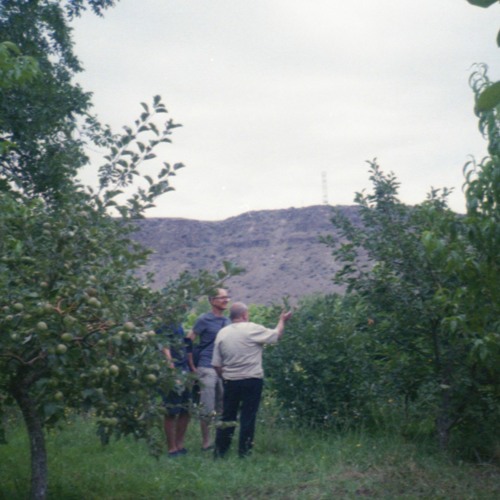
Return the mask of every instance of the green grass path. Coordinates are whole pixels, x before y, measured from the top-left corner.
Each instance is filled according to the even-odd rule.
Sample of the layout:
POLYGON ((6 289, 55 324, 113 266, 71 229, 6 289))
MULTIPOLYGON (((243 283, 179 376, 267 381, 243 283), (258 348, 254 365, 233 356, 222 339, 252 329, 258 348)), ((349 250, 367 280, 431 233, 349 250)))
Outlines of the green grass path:
MULTIPOLYGON (((60 432, 50 434, 48 440, 49 464, 49 498, 54 500, 223 499, 356 499, 363 498, 388 499, 500 499, 500 469, 493 465, 456 463, 422 443, 408 443, 392 437, 372 437, 361 434, 337 435, 285 430, 276 425, 268 428, 263 421, 258 424, 255 449, 252 456, 243 460, 233 454, 225 460, 214 461, 210 453, 202 452, 197 422, 193 421, 188 431, 188 455, 171 459, 163 455, 158 461, 149 455, 144 443, 128 439, 113 442, 105 448, 100 445, 91 422, 79 419, 70 423, 60 432)), ((0 447, 0 499, 14 500, 27 498, 29 486, 29 461, 27 441, 22 428, 17 427, 8 434, 9 443, 0 447)))

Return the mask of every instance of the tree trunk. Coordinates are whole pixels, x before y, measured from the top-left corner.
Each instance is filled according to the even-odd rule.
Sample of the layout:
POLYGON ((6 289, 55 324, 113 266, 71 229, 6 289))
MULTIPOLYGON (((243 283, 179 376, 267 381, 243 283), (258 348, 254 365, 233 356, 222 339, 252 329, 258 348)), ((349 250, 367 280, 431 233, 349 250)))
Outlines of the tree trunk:
POLYGON ((438 415, 436 419, 436 429, 438 437, 438 443, 441 450, 445 451, 448 447, 451 429, 453 425, 450 388, 441 389, 441 401, 438 415))
POLYGON ((31 464, 31 489, 30 498, 33 500, 43 500, 47 498, 48 480, 48 476, 47 457, 43 427, 40 417, 36 409, 36 405, 29 395, 28 388, 21 384, 12 388, 12 393, 21 410, 27 430, 30 444, 31 464))
POLYGON ((448 420, 445 416, 439 416, 436 420, 436 426, 438 437, 438 443, 439 447, 442 451, 446 451, 449 441, 450 428, 448 420))
POLYGON ((435 321, 431 331, 433 344, 434 354, 435 371, 437 378, 441 383, 440 404, 437 415, 435 419, 435 423, 439 448, 444 451, 448 448, 451 426, 451 400, 449 386, 449 382, 450 378, 449 373, 450 371, 449 366, 443 366, 442 353, 439 336, 440 330, 440 323, 435 321))

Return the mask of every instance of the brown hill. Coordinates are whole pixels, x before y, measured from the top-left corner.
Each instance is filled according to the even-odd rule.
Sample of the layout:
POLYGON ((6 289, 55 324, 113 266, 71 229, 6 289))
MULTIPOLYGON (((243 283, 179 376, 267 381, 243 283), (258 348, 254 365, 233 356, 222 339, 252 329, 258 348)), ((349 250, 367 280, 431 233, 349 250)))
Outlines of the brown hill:
MULTIPOLYGON (((154 273, 154 286, 159 288, 168 280, 176 277, 184 270, 194 271, 200 269, 215 271, 221 269, 223 261, 229 261, 246 269, 245 273, 230 280, 227 285, 234 299, 256 304, 268 304, 280 301, 285 294, 295 301, 302 297, 316 293, 328 293, 342 291, 331 281, 338 266, 331 254, 331 249, 319 242, 320 235, 335 235, 335 228, 330 221, 332 210, 328 205, 250 212, 221 221, 204 221, 175 218, 152 218, 141 220, 135 239, 155 252, 150 257, 146 271, 154 273)), ((356 207, 339 207, 352 221, 357 219, 356 207)))

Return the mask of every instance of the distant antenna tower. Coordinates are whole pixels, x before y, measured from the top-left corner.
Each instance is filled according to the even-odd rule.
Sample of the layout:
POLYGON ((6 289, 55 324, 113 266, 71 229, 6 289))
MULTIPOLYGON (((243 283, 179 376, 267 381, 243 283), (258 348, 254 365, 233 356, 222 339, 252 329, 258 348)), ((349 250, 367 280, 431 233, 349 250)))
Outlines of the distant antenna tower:
POLYGON ((323 199, 323 203, 324 205, 328 205, 329 204, 328 199, 327 177, 327 174, 324 170, 322 173, 322 187, 323 199))

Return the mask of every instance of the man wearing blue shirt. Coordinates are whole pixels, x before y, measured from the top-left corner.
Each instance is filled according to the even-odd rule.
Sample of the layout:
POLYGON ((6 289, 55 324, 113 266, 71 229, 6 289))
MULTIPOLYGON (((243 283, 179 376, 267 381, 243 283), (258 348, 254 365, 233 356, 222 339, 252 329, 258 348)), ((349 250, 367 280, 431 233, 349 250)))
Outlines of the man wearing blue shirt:
POLYGON ((196 338, 200 338, 197 347, 198 359, 195 367, 192 353, 187 355, 192 370, 196 372, 201 383, 200 396, 201 417, 200 423, 202 438, 202 450, 206 451, 213 448, 210 435, 210 425, 216 414, 220 414, 222 410, 222 395, 223 389, 222 382, 212 366, 212 358, 215 339, 220 329, 229 324, 229 319, 224 315, 230 300, 227 290, 223 289, 217 289, 214 295, 208 298, 211 306, 211 311, 199 316, 187 338, 194 342, 196 338))

